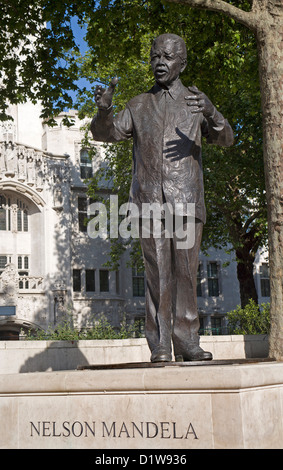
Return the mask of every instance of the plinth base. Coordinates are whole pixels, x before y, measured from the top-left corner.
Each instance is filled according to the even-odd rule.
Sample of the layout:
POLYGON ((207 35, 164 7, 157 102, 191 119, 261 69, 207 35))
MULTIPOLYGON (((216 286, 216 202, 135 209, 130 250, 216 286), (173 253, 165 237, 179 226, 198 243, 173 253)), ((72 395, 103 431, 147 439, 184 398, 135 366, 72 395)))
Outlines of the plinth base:
POLYGON ((0 375, 0 417, 2 425, 0 429, 0 448, 16 448, 143 449, 179 449, 282 448, 283 436, 283 363, 269 360, 233 361, 192 363, 145 364, 132 366, 118 365, 114 367, 90 366, 85 370, 0 375))
POLYGON ((121 369, 151 368, 170 367, 181 367, 204 366, 225 365, 248 364, 252 364, 264 362, 272 362, 276 360, 269 358, 255 358, 253 359, 247 359, 215 360, 193 361, 187 361, 158 362, 132 362, 128 363, 106 364, 98 364, 77 366, 77 370, 98 370, 121 369))

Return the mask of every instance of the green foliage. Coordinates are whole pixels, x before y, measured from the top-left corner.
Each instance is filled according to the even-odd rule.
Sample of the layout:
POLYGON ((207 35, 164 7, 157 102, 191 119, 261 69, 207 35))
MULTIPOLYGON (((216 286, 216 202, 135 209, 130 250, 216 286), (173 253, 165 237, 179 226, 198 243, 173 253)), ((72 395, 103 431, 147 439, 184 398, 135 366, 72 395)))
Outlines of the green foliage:
MULTIPOLYGON (((230 244, 242 260, 254 256, 259 246, 265 245, 267 238, 267 225, 262 142, 262 118, 261 114, 257 51, 254 35, 245 27, 226 17, 210 11, 201 11, 178 4, 171 4, 157 0, 146 1, 115 0, 97 2, 96 8, 87 15, 88 27, 86 38, 89 44, 89 52, 79 60, 81 76, 86 77, 94 85, 91 90, 83 90, 79 96, 80 114, 93 116, 94 88, 98 80, 107 85, 113 76, 119 76, 119 82, 115 90, 114 105, 116 111, 122 109, 130 98, 150 88, 153 83, 153 79, 148 58, 153 38, 164 32, 176 33, 184 38, 188 49, 188 65, 181 78, 185 85, 195 85, 206 93, 231 124, 235 135, 235 146, 227 149, 203 145, 203 159, 207 220, 203 236, 203 250, 210 246, 224 247, 230 244)), ((118 194, 120 203, 126 202, 131 178, 131 141, 105 147, 108 167, 103 176, 113 184, 113 191, 118 194)), ((117 265, 120 240, 114 240, 113 259, 117 265)), ((237 7, 250 10, 250 1, 236 1, 237 7)))
POLYGON ((72 19, 76 14, 82 22, 85 8, 94 7, 93 2, 80 1, 78 6, 75 2, 67 0, 56 2, 52 0, 2 0, 0 4, 0 23, 1 27, 0 44, 1 65, 0 78, 1 93, 0 98, 0 119, 5 121, 8 102, 12 104, 20 103, 30 100, 35 103, 40 101, 43 109, 42 116, 46 119, 68 107, 72 107, 73 103, 68 91, 78 89, 75 81, 78 75, 78 69, 76 58, 78 51, 72 29, 72 19))
POLYGON ((239 306, 234 310, 227 314, 228 320, 228 327, 231 334, 244 335, 253 334, 269 334, 270 326, 270 304, 268 303, 261 304, 260 306, 256 304, 253 300, 250 300, 248 304, 243 308, 239 306))
MULTIPOLYGON (((0 41, 1 64, 0 79, 1 90, 0 103, 0 119, 4 119, 8 100, 12 103, 18 103, 30 99, 34 102, 41 100, 43 108, 42 116, 46 118, 74 104, 67 91, 78 89, 75 80, 79 77, 86 78, 91 84, 90 89, 78 90, 77 106, 81 117, 88 116, 92 118, 95 112, 94 92, 97 81, 107 85, 112 77, 119 76, 119 82, 115 90, 114 105, 116 111, 122 109, 130 98, 150 88, 153 83, 149 60, 149 52, 153 38, 162 33, 169 32, 183 36, 188 48, 188 66, 182 75, 184 85, 195 85, 206 93, 232 125, 235 135, 235 145, 228 150, 204 145, 203 154, 207 219, 203 239, 203 250, 208 246, 222 247, 229 243, 238 251, 238 257, 242 260, 253 256, 260 245, 265 245, 267 231, 264 174, 263 168, 261 115, 256 42, 254 36, 249 29, 218 13, 190 8, 186 5, 173 4, 158 0, 108 0, 75 2, 68 0, 57 2, 50 0, 16 0, 12 2, 5 0, 0 5, 1 36, 0 41), (85 38, 88 44, 88 51, 81 56, 72 31, 73 16, 87 29, 85 38)), ((132 166, 131 141, 105 147, 107 168, 101 168, 89 188, 92 198, 102 180, 112 186, 113 192, 118 194, 120 204, 126 202, 128 197, 132 166)), ((116 270, 119 261, 119 256, 126 248, 119 239, 112 241, 112 259, 116 270)), ((228 1, 245 10, 251 9, 251 0, 228 1)), ((135 263, 140 249, 135 245, 135 263)))
POLYGON ((125 339, 133 337, 140 337, 138 321, 132 325, 128 325, 123 321, 118 330, 113 327, 105 320, 96 321, 92 327, 79 330, 71 324, 70 320, 67 319, 55 327, 49 326, 46 331, 40 330, 30 333, 27 338, 29 340, 48 340, 52 341, 61 340, 71 341, 86 340, 120 339, 125 339))

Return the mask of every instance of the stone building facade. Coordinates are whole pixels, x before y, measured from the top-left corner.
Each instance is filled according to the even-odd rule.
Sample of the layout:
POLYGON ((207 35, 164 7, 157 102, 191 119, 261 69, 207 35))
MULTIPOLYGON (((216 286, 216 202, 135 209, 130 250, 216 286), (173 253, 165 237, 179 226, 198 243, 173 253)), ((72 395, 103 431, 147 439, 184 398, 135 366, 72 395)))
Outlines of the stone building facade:
MULTIPOLYGON (((85 179, 93 175, 103 163, 103 147, 97 144, 97 158, 93 161, 88 160, 88 149, 82 146, 83 133, 81 129, 82 123, 74 110, 67 113, 74 123, 72 127, 63 126, 63 114, 56 117, 56 126, 48 127, 40 118, 40 107, 27 103, 10 107, 9 111, 14 120, 0 123, 0 339, 15 339, 30 330, 53 327, 65 318, 72 318, 73 323, 80 328, 91 326, 97 319, 104 315, 113 326, 118 327, 125 316, 129 322, 144 318, 145 300, 145 283, 143 273, 129 267, 127 251, 122 257, 119 271, 110 271, 105 266, 109 251, 109 240, 89 238, 85 223, 89 201, 85 179)), ((201 253, 198 280, 198 297, 202 331, 225 332, 225 313, 240 304, 239 291, 234 256, 223 251, 211 249, 208 257, 201 253)), ((255 275, 260 301, 268 301, 269 290, 268 267, 264 253, 259 253, 255 267, 255 275)))

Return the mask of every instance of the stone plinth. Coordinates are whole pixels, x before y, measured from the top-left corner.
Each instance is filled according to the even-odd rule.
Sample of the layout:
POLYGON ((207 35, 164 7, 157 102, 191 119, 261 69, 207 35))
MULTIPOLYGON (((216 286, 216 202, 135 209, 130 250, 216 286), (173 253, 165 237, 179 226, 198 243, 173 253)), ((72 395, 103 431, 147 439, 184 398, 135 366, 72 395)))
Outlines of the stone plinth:
MULTIPOLYGON (((107 364, 133 362, 143 362, 150 361, 150 352, 145 338, 133 338, 120 340, 91 340, 69 341, 0 341, 0 374, 35 372, 66 370, 76 369, 78 364, 84 365, 93 364, 107 364)), ((200 344, 203 349, 212 352, 214 360, 229 359, 264 358, 268 356, 268 335, 226 335, 224 336, 200 336, 200 344)))
POLYGON ((205 365, 189 364, 160 366, 126 367, 109 369, 65 371, 0 375, 0 417, 2 425, 0 429, 0 448, 27 448, 158 449, 178 449, 283 448, 283 363, 262 361, 248 363, 217 361, 205 365))

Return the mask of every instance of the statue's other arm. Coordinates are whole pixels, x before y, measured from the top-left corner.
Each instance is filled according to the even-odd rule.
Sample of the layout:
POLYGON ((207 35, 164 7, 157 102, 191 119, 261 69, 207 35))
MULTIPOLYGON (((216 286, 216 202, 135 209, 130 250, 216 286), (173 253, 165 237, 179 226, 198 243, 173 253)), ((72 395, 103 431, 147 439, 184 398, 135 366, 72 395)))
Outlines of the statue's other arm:
POLYGON ((200 92, 196 87, 189 87, 189 91, 193 94, 186 97, 187 103, 191 108, 191 112, 194 114, 199 113, 203 113, 202 131, 202 135, 206 138, 208 143, 228 147, 232 145, 234 138, 232 129, 229 123, 215 107, 204 93, 200 92))
POLYGON ((93 119, 90 127, 94 140, 102 142, 114 143, 119 141, 126 140, 132 137, 132 120, 130 111, 127 107, 122 111, 116 115, 114 119, 112 107, 107 110, 103 110, 99 109, 97 115, 93 119))
POLYGON ((115 87, 119 79, 115 78, 111 82, 109 88, 105 89, 100 86, 96 86, 95 97, 96 103, 98 107, 98 113, 93 119, 90 127, 94 140, 105 142, 117 142, 122 140, 126 140, 132 137, 132 121, 131 114, 128 108, 118 114, 115 118, 113 117, 112 100, 115 87))

